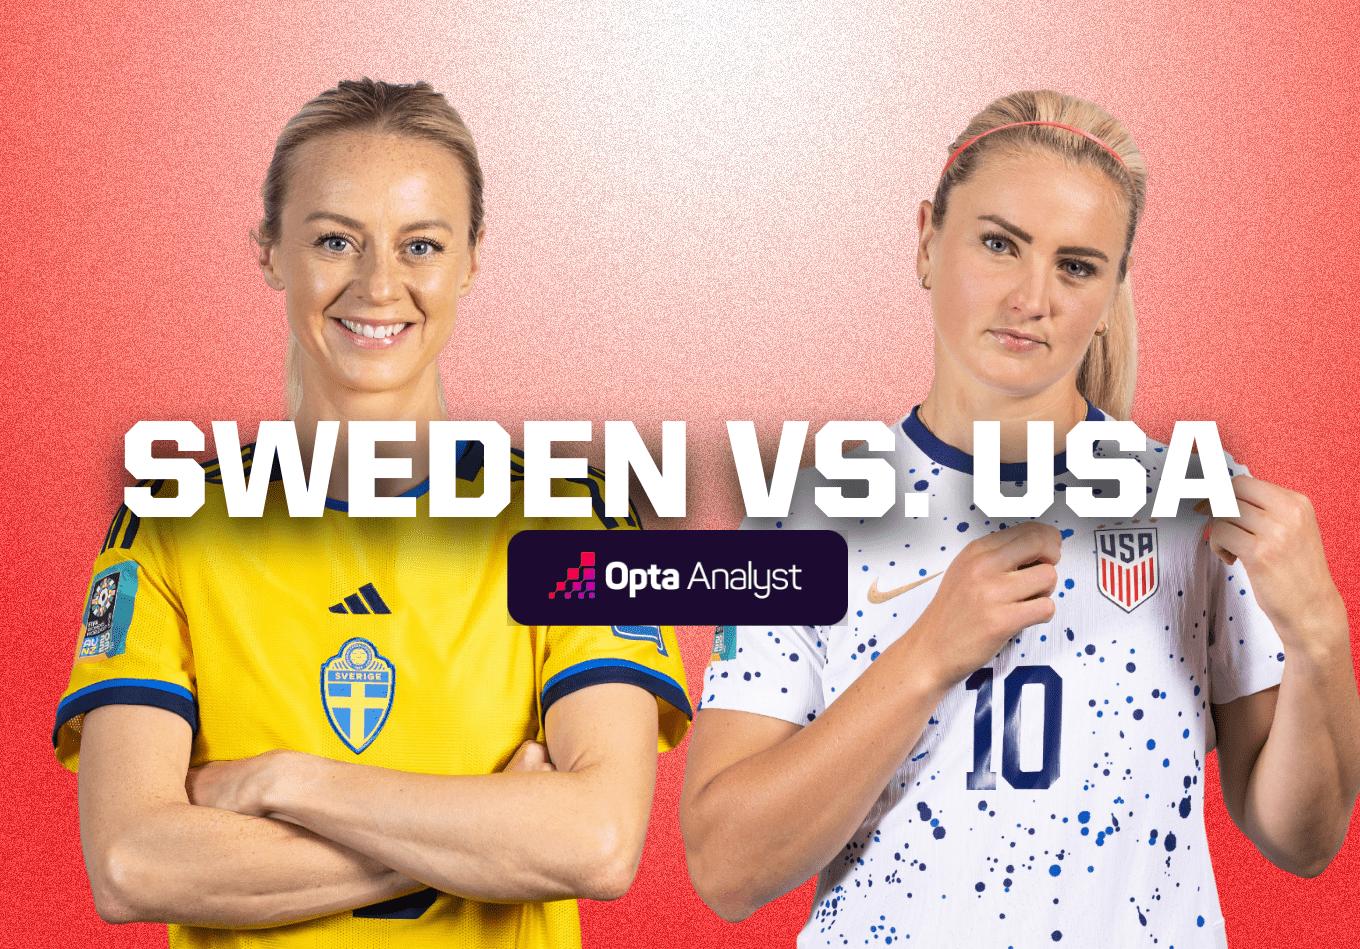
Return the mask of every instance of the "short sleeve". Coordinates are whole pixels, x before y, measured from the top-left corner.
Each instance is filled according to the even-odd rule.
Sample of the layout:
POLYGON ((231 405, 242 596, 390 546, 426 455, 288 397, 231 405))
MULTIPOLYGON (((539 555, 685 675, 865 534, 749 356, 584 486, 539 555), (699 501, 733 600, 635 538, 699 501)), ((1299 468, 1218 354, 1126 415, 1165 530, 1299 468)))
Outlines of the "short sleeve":
POLYGON ((750 712, 804 725, 814 720, 825 708, 822 679, 826 653, 821 628, 806 626, 724 626, 717 629, 712 657, 706 671, 701 707, 750 712))
POLYGON ((52 739, 59 762, 70 770, 77 770, 83 716, 95 708, 113 703, 160 707, 183 717, 193 730, 198 728, 191 655, 186 621, 169 581, 165 548, 153 521, 143 520, 121 508, 94 566, 84 603, 71 676, 58 705, 52 739))
POLYGON ((1213 554, 1208 553, 1214 562, 1210 565, 1209 638, 1210 700, 1213 704, 1225 704, 1234 700, 1278 685, 1282 679, 1285 656, 1283 645, 1271 622, 1257 603, 1246 572, 1240 561, 1228 567, 1213 554))
POLYGON ((692 714, 685 687, 685 672, 673 627, 654 626, 579 626, 547 627, 544 631, 546 647, 541 678, 543 682, 540 705, 545 722, 548 710, 555 702, 577 690, 593 685, 614 682, 635 685, 654 695, 658 705, 659 751, 667 751, 677 746, 687 731, 692 714))
MULTIPOLYGON (((562 698, 582 688, 603 683, 624 683, 637 686, 654 695, 658 709, 658 750, 668 751, 680 744, 693 716, 685 685, 685 672, 674 628, 666 625, 637 626, 551 626, 541 629, 544 648, 539 651, 540 713, 545 724, 549 708, 562 698)), ((548 529, 640 530, 643 525, 634 507, 627 518, 613 518, 605 515, 603 473, 591 467, 587 479, 554 481, 554 494, 590 496, 593 518, 548 521, 530 526, 548 529)))
MULTIPOLYGON (((713 651, 706 671, 700 707, 751 712, 806 726, 825 710, 823 679, 827 653, 824 627, 793 625, 736 625, 717 628, 713 651)), ((815 492, 821 480, 815 468, 800 471, 787 518, 745 517, 740 530, 771 530, 836 529, 815 506, 815 492)))
MULTIPOLYGON (((1225 565, 1204 543, 1199 549, 1210 560, 1208 586, 1210 700, 1213 704, 1225 704, 1234 700, 1278 685, 1282 679, 1285 657, 1283 645, 1271 622, 1257 603, 1247 573, 1240 560, 1230 566, 1225 565)), ((1249 475, 1248 468, 1230 458, 1228 463, 1230 475, 1249 475)))

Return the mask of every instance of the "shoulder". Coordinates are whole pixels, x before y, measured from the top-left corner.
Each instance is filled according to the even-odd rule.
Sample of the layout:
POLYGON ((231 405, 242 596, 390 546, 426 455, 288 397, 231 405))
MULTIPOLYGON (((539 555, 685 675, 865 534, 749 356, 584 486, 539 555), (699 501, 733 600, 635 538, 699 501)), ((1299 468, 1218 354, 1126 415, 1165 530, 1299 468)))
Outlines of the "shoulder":
MULTIPOLYGON (((1151 510, 1162 488, 1163 481, 1169 478, 1174 482, 1183 479, 1193 482, 1208 477, 1220 476, 1223 471, 1229 479, 1249 473, 1247 467, 1226 450, 1204 445, 1197 439, 1188 457, 1174 458, 1169 443, 1146 436, 1144 447, 1137 451, 1121 449, 1117 442, 1101 440, 1094 445, 1092 453, 1097 459, 1133 459, 1146 471, 1146 501, 1138 516, 1146 516, 1151 510)), ((1188 500, 1184 504, 1194 503, 1188 500)))
MULTIPOLYGON (((200 463, 204 478, 204 506, 190 518, 142 517, 135 513, 126 502, 120 504, 112 516, 99 552, 101 556, 111 551, 123 551, 125 556, 140 560, 165 553, 165 546, 170 539, 188 534, 190 526, 227 517, 220 458, 200 463)), ((141 480, 130 486, 135 489, 144 489, 154 498, 173 497, 178 489, 175 480, 141 480)), ((245 474, 249 476, 255 445, 251 444, 241 448, 241 461, 245 474)))
MULTIPOLYGON (((222 459, 218 457, 202 463, 207 489, 207 493, 221 495, 223 486, 222 469, 222 459)), ((255 450, 255 443, 250 443, 241 448, 239 457, 243 472, 248 477, 251 472, 255 450)))
MULTIPOLYGON (((1156 488, 1166 472, 1166 465, 1171 453, 1169 444, 1148 437, 1143 451, 1130 453, 1120 453, 1116 444, 1103 442, 1100 447, 1104 454, 1120 454, 1137 459, 1148 473, 1150 487, 1156 488)), ((1184 466, 1184 472, 1174 472, 1178 476, 1183 475, 1190 478, 1201 478, 1211 469, 1206 466, 1206 460, 1216 468, 1216 461, 1201 452, 1202 446, 1197 442, 1184 466)), ((1220 456, 1230 478, 1242 474, 1249 474, 1248 467, 1226 450, 1214 453, 1220 456)))
MULTIPOLYGON (((643 525, 635 503, 630 502, 628 516, 612 517, 605 513, 605 476, 601 469, 589 465, 583 478, 553 478, 552 491, 553 497, 589 499, 591 515, 587 518, 529 518, 524 513, 525 468, 523 451, 512 446, 509 460, 511 497, 504 516, 521 520, 518 529, 640 529, 643 525)), ((460 493, 465 490, 474 497, 481 491, 486 469, 486 460, 482 443, 472 441, 460 457, 456 468, 460 493)))
MULTIPOLYGON (((123 558, 141 557, 159 547, 159 531, 156 525, 158 519, 141 517, 132 511, 125 502, 118 506, 110 520, 99 551, 101 559, 110 553, 121 554, 123 558)), ((143 480, 135 483, 132 487, 149 490, 152 497, 162 497, 169 494, 174 482, 143 480)))

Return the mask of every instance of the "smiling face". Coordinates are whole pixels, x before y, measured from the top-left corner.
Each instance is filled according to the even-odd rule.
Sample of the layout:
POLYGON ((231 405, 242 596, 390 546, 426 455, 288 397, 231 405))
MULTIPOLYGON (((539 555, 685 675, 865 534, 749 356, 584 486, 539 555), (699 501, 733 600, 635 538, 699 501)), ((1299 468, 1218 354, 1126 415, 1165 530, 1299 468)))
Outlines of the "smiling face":
POLYGON ((296 150, 290 164, 277 241, 262 249, 260 264, 268 284, 285 292, 288 321, 301 352, 303 399, 334 405, 357 393, 435 398, 438 383, 437 358, 452 332, 459 299, 470 289, 477 273, 477 248, 469 245, 469 202, 464 172, 455 155, 439 144, 406 136, 373 132, 342 132, 307 141, 296 150))
POLYGON ((1075 386, 1076 375, 1093 335, 1116 299, 1129 213, 1118 186, 1105 172, 1085 164, 1070 164, 1047 150, 1035 147, 1016 154, 987 155, 968 179, 951 189, 945 218, 938 229, 931 224, 931 203, 923 202, 918 213, 921 236, 917 270, 930 286, 935 328, 937 381, 970 389, 979 385, 1010 397, 1029 397, 1075 386))

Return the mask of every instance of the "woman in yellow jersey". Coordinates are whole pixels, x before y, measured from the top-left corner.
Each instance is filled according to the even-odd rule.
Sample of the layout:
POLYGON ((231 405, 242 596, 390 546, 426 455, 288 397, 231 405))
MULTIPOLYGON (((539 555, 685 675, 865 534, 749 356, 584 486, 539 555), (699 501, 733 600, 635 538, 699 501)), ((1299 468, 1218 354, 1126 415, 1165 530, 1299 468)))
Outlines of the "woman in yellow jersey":
MULTIPOLYGON (((510 535, 529 527, 629 528, 637 522, 597 516, 587 523, 529 521, 515 496, 501 517, 478 520, 428 518, 428 421, 446 418, 437 359, 450 336, 459 300, 474 284, 482 232, 482 178, 473 141, 456 112, 428 84, 342 83, 306 105, 281 134, 264 188, 259 262, 267 283, 284 294, 290 330, 290 397, 306 459, 318 420, 412 420, 420 434, 410 447, 411 477, 388 492, 414 499, 419 517, 385 520, 347 516, 344 425, 323 518, 291 520, 275 483, 261 518, 228 518, 218 465, 209 464, 206 506, 192 519, 155 521, 120 510, 96 562, 71 681, 58 709, 54 741, 60 761, 78 771, 82 843, 97 909, 110 922, 164 921, 176 946, 554 946, 580 943, 574 898, 614 899, 627 890, 641 856, 658 752, 678 744, 690 716, 678 650, 669 628, 519 628, 505 616, 505 551, 510 535)), ((480 493, 481 451, 462 446, 457 464, 460 493, 480 493)), ((563 483, 557 493, 597 494, 597 485, 563 483)))

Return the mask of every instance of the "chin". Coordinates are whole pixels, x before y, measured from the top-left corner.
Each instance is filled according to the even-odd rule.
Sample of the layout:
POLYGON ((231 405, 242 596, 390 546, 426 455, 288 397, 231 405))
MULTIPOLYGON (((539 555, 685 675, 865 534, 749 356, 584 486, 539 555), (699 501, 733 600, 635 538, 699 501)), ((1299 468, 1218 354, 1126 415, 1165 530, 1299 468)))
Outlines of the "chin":
POLYGON ((410 386, 417 374, 402 371, 395 367, 365 367, 358 371, 341 371, 328 374, 335 384, 344 389, 368 395, 375 395, 399 391, 410 386))
POLYGON ((1023 374, 1013 373, 1007 374, 991 373, 976 377, 980 385, 1006 397, 1019 400, 1037 396, 1050 390, 1061 381, 1061 377, 1038 377, 1033 374, 1023 374))

